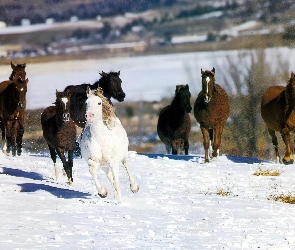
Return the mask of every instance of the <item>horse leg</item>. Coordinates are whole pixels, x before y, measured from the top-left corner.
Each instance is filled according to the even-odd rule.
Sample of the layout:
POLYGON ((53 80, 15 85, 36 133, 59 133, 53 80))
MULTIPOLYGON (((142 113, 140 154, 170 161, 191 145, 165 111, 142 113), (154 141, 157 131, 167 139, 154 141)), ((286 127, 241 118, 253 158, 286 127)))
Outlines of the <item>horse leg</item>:
POLYGON ((209 129, 209 157, 212 158, 213 156, 213 151, 212 144, 214 135, 214 131, 213 129, 209 129))
POLYGON ((184 144, 185 155, 188 155, 189 145, 189 143, 188 139, 185 139, 184 144))
POLYGON ((88 162, 89 167, 89 171, 93 178, 95 183, 96 189, 97 187, 98 194, 101 198, 105 198, 106 197, 108 193, 106 189, 103 187, 102 187, 97 178, 96 172, 96 168, 99 167, 98 163, 94 161, 91 159, 89 159, 88 162))
POLYGON ((171 145, 169 144, 165 144, 165 149, 166 147, 167 154, 171 154, 171 145))
POLYGON ((214 157, 218 157, 219 155, 219 150, 221 142, 221 137, 223 130, 223 123, 222 125, 218 125, 215 129, 214 137, 213 148, 213 152, 212 156, 214 157))
MULTIPOLYGON (((274 146, 276 157, 276 162, 277 164, 281 163, 281 160, 279 154, 278 146, 278 142, 277 137, 274 130, 272 130, 269 128, 268 127, 268 132, 271 137, 273 146, 274 146)), ((284 140, 285 140, 283 136, 282 134, 283 141, 284 140)), ((284 142, 285 144, 285 141, 284 142)))
POLYGON ((55 149, 48 144, 49 149, 51 158, 54 164, 55 172, 56 181, 58 181, 59 177, 58 166, 57 168, 56 159, 57 154, 55 149))
POLYGON ((17 132, 16 137, 16 143, 17 151, 17 155, 20 156, 22 152, 23 136, 25 131, 24 126, 20 124, 20 126, 17 132))
POLYGON ((73 162, 73 150, 68 150, 68 170, 70 174, 69 183, 72 184, 73 180, 72 174, 73 162))
POLYGON ((127 162, 126 157, 122 162, 122 163, 124 166, 126 170, 129 177, 131 191, 134 193, 138 192, 139 188, 139 186, 138 185, 134 179, 131 175, 128 163, 127 162))
POLYGON ((201 131, 203 135, 203 142, 205 153, 205 162, 208 163, 209 161, 209 155, 208 151, 209 147, 209 133, 207 129, 203 127, 201 127, 201 131))
POLYGON ((70 186, 72 184, 71 173, 70 169, 68 165, 68 161, 67 163, 66 158, 64 154, 65 153, 64 150, 65 149, 59 148, 56 149, 58 155, 62 162, 64 171, 66 172, 69 182, 70 186))
POLYGON ((12 125, 13 125, 11 121, 7 121, 6 124, 6 148, 7 146, 6 150, 6 154, 8 155, 10 154, 11 146, 12 148, 13 136, 13 132, 12 125))
POLYGON ((281 132, 284 141, 286 146, 286 150, 285 155, 283 159, 283 163, 287 165, 289 164, 293 164, 293 154, 291 146, 291 136, 289 130, 286 128, 284 128, 281 132))
POLYGON ((172 154, 173 155, 177 155, 178 154, 178 150, 176 149, 178 148, 175 142, 176 141, 171 140, 172 154))
POLYGON ((17 148, 17 155, 20 156, 22 152, 22 140, 24 132, 24 126, 20 124, 20 127, 18 131, 17 132, 16 142, 17 148))
POLYGON ((115 192, 115 196, 119 203, 121 203, 121 193, 119 179, 119 163, 118 163, 113 160, 110 164, 110 167, 113 175, 114 181, 114 185, 113 185, 115 192))
POLYGON ((7 150, 6 141, 5 127, 3 121, 3 120, 4 119, 0 118, 0 125, 2 137, 2 151, 5 155, 6 153, 6 148, 7 150))

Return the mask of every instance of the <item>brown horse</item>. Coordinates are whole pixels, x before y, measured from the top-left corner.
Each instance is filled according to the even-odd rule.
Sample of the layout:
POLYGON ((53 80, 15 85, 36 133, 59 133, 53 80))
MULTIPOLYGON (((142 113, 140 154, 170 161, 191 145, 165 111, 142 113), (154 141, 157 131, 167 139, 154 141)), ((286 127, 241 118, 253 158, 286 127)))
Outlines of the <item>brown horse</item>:
POLYGON ((117 72, 112 72, 106 73, 104 72, 100 73, 101 78, 93 84, 89 84, 73 85, 67 86, 64 91, 69 90, 71 94, 71 116, 77 126, 84 128, 86 121, 85 117, 86 111, 86 106, 85 102, 87 98, 86 91, 88 86, 92 90, 97 89, 99 86, 103 90, 103 94, 109 101, 112 105, 110 98, 112 97, 120 102, 124 101, 125 95, 122 89, 121 84, 122 82, 120 78, 120 71, 117 72))
POLYGON ((281 162, 278 150, 278 141, 275 132, 280 132, 281 135, 286 146, 286 150, 285 155, 283 159, 284 164, 293 164, 293 151, 290 142, 291 138, 290 133, 295 131, 295 74, 291 71, 291 76, 286 87, 280 86, 273 86, 268 88, 262 97, 261 104, 261 115, 268 129, 268 131, 272 139, 272 143, 275 149, 277 163, 281 162))
POLYGON ((12 155, 15 156, 16 154, 16 149, 18 155, 21 155, 22 149, 22 138, 24 133, 25 113, 24 115, 26 104, 26 96, 28 79, 23 80, 22 77, 14 76, 12 81, 10 80, 0 83, 0 116, 1 120, 2 140, 6 140, 5 144, 3 148, 3 152, 9 154, 12 148, 12 155))
POLYGON ((172 154, 179 154, 181 149, 184 149, 186 155, 188 155, 189 143, 188 139, 191 129, 191 122, 190 117, 188 113, 191 112, 192 108, 190 102, 190 98, 191 96, 188 85, 176 85, 175 96, 171 104, 162 109, 160 113, 157 126, 157 130, 159 137, 166 147, 167 153, 170 154, 172 149, 172 154))
POLYGON ((59 176, 56 163, 56 159, 57 155, 58 155, 62 162, 64 171, 68 178, 70 185, 73 181, 72 175, 73 159, 73 152, 75 148, 76 134, 76 127, 74 122, 70 116, 70 95, 69 91, 64 92, 60 92, 56 91, 56 99, 55 106, 50 106, 46 108, 43 112, 41 116, 41 123, 44 137, 48 145, 50 152, 51 158, 53 161, 55 168, 55 175, 57 181, 59 176), (66 150, 68 153, 68 160, 66 160, 65 154, 66 150))
POLYGON ((205 151, 205 162, 209 162, 209 147, 210 149, 213 141, 213 157, 218 157, 221 140, 221 136, 223 131, 224 125, 228 118, 230 110, 230 108, 228 96, 224 89, 215 83, 215 67, 211 71, 207 69, 204 73, 201 68, 202 82, 202 89, 197 98, 194 105, 194 115, 197 121, 200 125, 201 131, 203 135, 203 143, 205 151))
MULTIPOLYGON (((9 78, 10 81, 14 81, 12 80, 14 79, 22 81, 25 81, 26 77, 26 70, 25 72, 26 65, 25 63, 21 64, 15 64, 11 62, 10 61, 10 65, 12 69, 12 71, 9 78)), ((5 142, 5 146, 3 145, 1 146, 4 146, 5 150, 4 150, 6 153, 6 136, 5 125, 2 117, 0 117, 0 127, 2 134, 2 141, 4 145, 5 142)), ((6 82, 0 83, 0 90, 1 92, 5 90, 8 85, 9 85, 7 80, 6 82)), ((21 138, 22 138, 22 134, 21 130, 23 129, 23 126, 20 126, 19 135, 16 137, 21 138)), ((11 126, 9 127, 12 128, 12 127, 16 128, 16 126, 11 126)), ((10 132, 8 133, 10 133, 14 130, 10 130, 10 132)), ((15 137, 16 134, 17 133, 13 133, 15 137)), ((19 153, 21 153, 21 149, 20 148, 19 153)), ((15 125, 16 125, 17 122, 15 120, 15 125)), ((20 141, 18 144, 22 144, 20 141)), ((12 136, 13 138, 13 135, 9 136, 11 137, 12 136)), ((19 124, 17 125, 22 125, 20 124, 19 124)))

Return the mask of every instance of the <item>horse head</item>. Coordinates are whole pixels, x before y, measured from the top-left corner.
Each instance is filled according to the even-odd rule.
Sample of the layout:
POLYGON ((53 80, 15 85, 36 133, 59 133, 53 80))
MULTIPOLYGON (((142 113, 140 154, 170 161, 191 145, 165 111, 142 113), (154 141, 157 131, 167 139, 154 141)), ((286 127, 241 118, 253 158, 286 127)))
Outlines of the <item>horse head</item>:
POLYGON ((18 108, 23 109, 26 107, 26 99, 27 87, 28 79, 22 80, 19 78, 16 77, 16 75, 13 79, 11 86, 12 86, 12 95, 11 95, 16 101, 17 99, 17 104, 18 108))
POLYGON ((11 62, 11 66, 12 70, 13 70, 9 79, 9 80, 13 80, 13 78, 16 78, 18 80, 25 81, 26 77, 26 70, 25 72, 26 63, 22 64, 16 64, 16 65, 12 63, 12 60, 11 62))
POLYGON ((56 100, 54 104, 56 105, 56 113, 59 119, 60 119, 65 122, 70 120, 70 92, 71 91, 67 90, 63 92, 60 92, 56 90, 56 100))
POLYGON ((98 90, 96 90, 92 91, 88 86, 86 91, 87 95, 86 106, 86 112, 85 116, 86 116, 87 123, 92 124, 96 118, 101 118, 102 120, 102 99, 94 92, 98 90))
POLYGON ((190 100, 191 94, 189 90, 189 86, 187 85, 177 85, 176 88, 175 92, 175 96, 174 100, 178 102, 178 105, 180 105, 180 107, 188 113, 190 113, 192 109, 190 102, 190 100))
POLYGON ((202 84, 202 92, 204 96, 204 99, 205 103, 209 103, 212 97, 215 90, 215 85, 214 87, 215 79, 215 69, 213 66, 213 68, 210 72, 210 70, 203 71, 201 68, 202 84))
POLYGON ((112 97, 120 102, 124 101, 125 96, 126 96, 121 86, 122 81, 119 76, 120 76, 120 71, 116 72, 111 72, 107 73, 103 72, 99 74, 103 77, 99 80, 99 88, 100 86, 103 90, 105 98, 106 96, 109 100, 112 97))

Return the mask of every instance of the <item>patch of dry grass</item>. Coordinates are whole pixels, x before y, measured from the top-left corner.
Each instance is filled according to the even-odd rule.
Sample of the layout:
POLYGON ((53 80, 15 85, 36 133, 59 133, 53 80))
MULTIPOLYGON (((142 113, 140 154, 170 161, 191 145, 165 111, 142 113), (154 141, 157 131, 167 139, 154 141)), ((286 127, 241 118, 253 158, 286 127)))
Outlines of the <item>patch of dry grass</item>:
POLYGON ((253 175, 258 176, 278 176, 283 172, 281 171, 272 169, 268 169, 264 170, 259 167, 253 175))
POLYGON ((288 193, 288 194, 272 195, 271 194, 268 198, 268 200, 272 200, 282 202, 284 203, 295 204, 295 196, 294 194, 288 193))
POLYGON ((217 190, 216 194, 222 196, 227 196, 231 195, 231 192, 223 190, 224 189, 221 188, 217 189, 217 190))

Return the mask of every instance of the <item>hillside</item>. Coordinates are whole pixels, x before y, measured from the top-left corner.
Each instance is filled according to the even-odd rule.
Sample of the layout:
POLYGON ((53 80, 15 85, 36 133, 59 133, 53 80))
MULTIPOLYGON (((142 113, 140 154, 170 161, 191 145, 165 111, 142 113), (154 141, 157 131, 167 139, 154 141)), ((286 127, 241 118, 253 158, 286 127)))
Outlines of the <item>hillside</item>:
POLYGON ((295 13, 295 3, 285 0, 278 3, 272 0, 230 1, 206 1, 174 0, 151 1, 141 0, 136 2, 131 0, 117 1, 55 1, 26 1, 20 2, 3 0, 0 6, 0 21, 6 22, 7 28, 0 28, 0 63, 17 58, 27 58, 34 61, 43 60, 60 60, 64 58, 77 58, 102 57, 165 53, 211 50, 238 49, 258 47, 293 46, 295 37, 294 19, 295 13), (18 16, 14 11, 18 9, 18 16))

